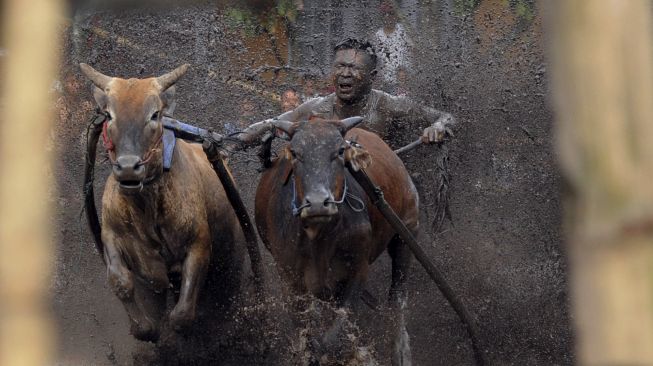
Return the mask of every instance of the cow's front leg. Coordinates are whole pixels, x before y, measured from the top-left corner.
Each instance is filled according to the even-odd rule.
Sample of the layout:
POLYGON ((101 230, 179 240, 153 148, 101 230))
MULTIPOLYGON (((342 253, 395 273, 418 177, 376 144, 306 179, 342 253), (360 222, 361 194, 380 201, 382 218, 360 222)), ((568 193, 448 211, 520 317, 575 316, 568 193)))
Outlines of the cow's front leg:
POLYGON ((125 308, 129 317, 131 326, 130 330, 133 336, 138 339, 144 341, 150 341, 154 342, 158 340, 160 331, 158 322, 160 318, 164 304, 160 295, 154 293, 135 277, 132 271, 129 270, 121 253, 117 246, 113 236, 108 229, 103 232, 103 241, 105 244, 105 258, 107 265, 108 284, 111 289, 120 300, 125 308))
POLYGON ((360 299, 363 289, 369 266, 366 260, 363 260, 358 263, 353 264, 350 268, 356 269, 349 273, 350 277, 344 284, 341 289, 337 294, 337 303, 336 318, 318 341, 312 344, 318 352, 332 354, 341 357, 343 349, 343 340, 346 341, 346 325, 351 311, 356 311, 360 303, 360 299))
POLYGON ((179 299, 169 316, 170 324, 175 331, 181 331, 190 327, 195 319, 198 297, 207 273, 211 254, 210 245, 207 239, 197 241, 192 245, 187 255, 183 264, 182 274, 179 299))

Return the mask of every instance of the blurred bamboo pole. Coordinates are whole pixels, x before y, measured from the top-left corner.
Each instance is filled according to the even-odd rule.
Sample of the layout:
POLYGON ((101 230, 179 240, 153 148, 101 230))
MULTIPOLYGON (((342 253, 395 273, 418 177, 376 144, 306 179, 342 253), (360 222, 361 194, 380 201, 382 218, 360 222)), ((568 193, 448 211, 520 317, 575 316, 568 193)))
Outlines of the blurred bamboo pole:
POLYGON ((653 60, 651 32, 651 3, 647 0, 609 1, 557 0, 551 9, 549 26, 552 31, 553 90, 558 115, 557 134, 562 168, 570 188, 566 220, 569 243, 572 297, 577 334, 578 362, 584 365, 653 365, 653 60))
POLYGON ((51 240, 49 200, 48 195, 54 185, 49 170, 51 158, 45 147, 51 126, 52 116, 49 90, 58 68, 58 51, 59 32, 57 22, 61 20, 63 2, 59 0, 4 0, 2 25, 3 43, 7 51, 3 65, 2 106, 0 121, 0 300, 0 366, 45 365, 52 362, 53 331, 48 314, 49 300, 47 295, 53 252, 51 240))

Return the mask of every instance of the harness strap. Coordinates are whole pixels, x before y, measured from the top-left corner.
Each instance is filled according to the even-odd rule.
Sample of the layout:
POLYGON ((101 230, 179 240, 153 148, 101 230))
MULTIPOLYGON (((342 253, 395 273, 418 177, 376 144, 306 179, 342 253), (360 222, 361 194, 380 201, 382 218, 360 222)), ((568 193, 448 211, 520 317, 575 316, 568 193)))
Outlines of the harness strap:
POLYGON ((291 203, 291 208, 293 216, 298 216, 301 212, 301 210, 312 205, 309 203, 307 203, 300 206, 297 206, 297 200, 296 202, 297 197, 296 188, 294 180, 294 174, 291 174, 291 178, 290 179, 292 183, 293 197, 291 203))
POLYGON ((94 199, 94 173, 97 145, 99 139, 102 134, 104 124, 106 116, 98 111, 89 124, 87 128, 87 147, 85 157, 86 162, 85 167, 85 172, 83 189, 84 197, 84 210, 86 214, 88 224, 94 239, 96 249, 103 261, 106 261, 104 254, 104 245, 101 236, 101 226, 94 199))
POLYGON ((108 153, 109 158, 112 163, 115 161, 115 145, 108 135, 108 120, 105 116, 105 118, 102 125, 102 130, 101 134, 104 148, 108 153))
POLYGON ((151 159, 153 155, 153 152, 160 147, 163 141, 163 131, 162 131, 161 135, 147 152, 143 156, 139 165, 144 165, 148 163, 151 159))
POLYGON ((348 163, 347 167, 354 179, 355 179, 387 221, 396 231, 405 244, 410 248, 416 258, 424 268, 430 277, 436 284, 439 289, 450 304, 463 324, 471 341, 473 350, 477 365, 481 366, 488 364, 485 355, 483 346, 480 342, 480 333, 474 319, 469 312, 460 298, 454 293, 453 289, 447 281, 442 273, 431 261, 427 255, 418 243, 412 232, 406 226, 390 205, 385 199, 384 194, 380 187, 375 184, 367 174, 364 169, 355 169, 348 163))
POLYGON ((171 169, 174 152, 176 145, 176 138, 174 132, 168 129, 164 129, 163 138, 163 167, 164 171, 168 171, 171 169))

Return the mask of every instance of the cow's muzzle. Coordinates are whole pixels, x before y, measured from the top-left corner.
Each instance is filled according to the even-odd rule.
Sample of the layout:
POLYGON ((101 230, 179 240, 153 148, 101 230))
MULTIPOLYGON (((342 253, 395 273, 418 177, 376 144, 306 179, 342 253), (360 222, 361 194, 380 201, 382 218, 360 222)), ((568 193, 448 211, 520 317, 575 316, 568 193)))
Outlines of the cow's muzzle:
POLYGON ((331 193, 326 191, 318 191, 307 194, 304 200, 303 209, 301 210, 300 217, 303 221, 313 223, 321 223, 330 221, 334 215, 338 214, 338 206, 331 193))
POLYGON ((146 169, 141 158, 135 155, 125 155, 117 158, 113 165, 113 173, 121 188, 128 191, 135 190, 139 190, 143 187, 143 182, 146 176, 146 169))

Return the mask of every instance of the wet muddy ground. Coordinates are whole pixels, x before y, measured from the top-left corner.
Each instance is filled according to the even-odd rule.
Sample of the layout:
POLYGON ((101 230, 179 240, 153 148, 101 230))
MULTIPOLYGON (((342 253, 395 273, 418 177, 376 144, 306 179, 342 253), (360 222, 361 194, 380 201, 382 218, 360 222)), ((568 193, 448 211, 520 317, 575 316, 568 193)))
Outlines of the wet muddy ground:
MULTIPOLYGON (((490 360, 497 365, 569 365, 574 360, 567 291, 567 270, 562 246, 561 225, 560 179, 553 152, 552 113, 548 104, 547 72, 540 16, 522 19, 500 1, 482 1, 470 14, 456 14, 447 1, 423 11, 415 38, 416 72, 410 77, 408 96, 452 113, 460 120, 455 139, 448 143, 452 218, 438 234, 432 229, 434 186, 438 176, 433 157, 438 155, 437 147, 421 147, 404 158, 419 189, 423 208, 422 245, 475 316, 490 360)), ((81 211, 85 127, 94 112, 89 82, 82 77, 76 64, 85 61, 106 74, 127 77, 143 77, 166 72, 187 61, 193 68, 177 83, 177 118, 219 130, 225 121, 240 125, 279 114, 278 102, 270 98, 275 81, 259 82, 242 77, 241 71, 271 61, 256 59, 256 43, 248 44, 244 35, 229 27, 223 10, 205 6, 158 13, 80 12, 62 32, 64 43, 61 76, 53 88, 58 97, 55 128, 48 148, 56 151, 57 160, 49 173, 55 175, 59 190, 54 196, 57 251, 56 272, 52 283, 53 311, 59 330, 59 364, 66 365, 166 364, 151 345, 133 340, 124 309, 107 287, 105 269, 95 250, 81 211), (243 113, 242 100, 249 100, 256 107, 243 113)), ((278 277, 269 254, 263 249, 271 287, 262 305, 245 294, 223 313, 224 323, 186 341, 186 351, 169 357, 170 364, 186 364, 191 356, 196 364, 245 365, 295 365, 306 361, 302 340, 307 333, 319 328, 320 315, 334 315, 320 304, 302 314, 280 300, 278 277)), ((408 325, 415 365, 469 365, 473 360, 470 345, 457 317, 418 263, 413 263, 409 281, 408 325)), ((351 349, 357 351, 359 365, 373 357, 380 365, 389 365, 387 337, 390 312, 362 307, 359 313, 351 316, 351 349)), ((252 208, 258 166, 254 152, 233 157, 232 166, 248 207, 252 208)), ((389 283, 390 261, 385 254, 374 265, 367 288, 378 300, 385 300, 389 283)), ((398 146, 415 138, 421 129, 407 125, 392 143, 398 146)), ((107 164, 100 164, 96 173, 98 195, 108 171, 107 164)), ((251 292, 249 281, 243 286, 251 292)))

